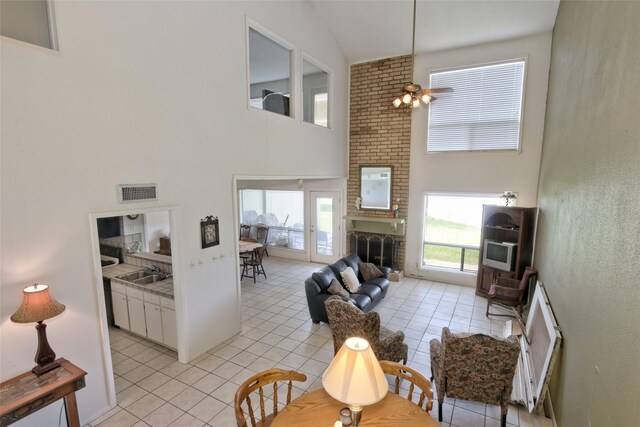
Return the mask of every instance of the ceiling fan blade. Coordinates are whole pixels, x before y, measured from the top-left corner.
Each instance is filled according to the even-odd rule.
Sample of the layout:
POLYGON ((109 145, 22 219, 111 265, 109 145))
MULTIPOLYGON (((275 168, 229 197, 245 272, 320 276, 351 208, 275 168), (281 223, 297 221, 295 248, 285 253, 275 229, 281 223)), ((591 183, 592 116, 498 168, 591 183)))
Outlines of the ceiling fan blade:
POLYGON ((445 87, 441 88, 428 88, 422 89, 422 93, 424 94, 439 93, 448 93, 453 92, 453 89, 448 87, 445 87))

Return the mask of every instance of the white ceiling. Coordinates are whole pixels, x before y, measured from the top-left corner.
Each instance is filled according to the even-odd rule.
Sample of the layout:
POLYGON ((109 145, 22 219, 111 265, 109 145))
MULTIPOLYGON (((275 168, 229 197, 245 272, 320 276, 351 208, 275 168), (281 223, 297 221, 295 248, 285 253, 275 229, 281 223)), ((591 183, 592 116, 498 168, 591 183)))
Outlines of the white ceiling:
MULTIPOLYGON (((474 0, 418 0, 416 26, 416 54, 450 49, 515 38, 551 31, 554 26, 559 0, 510 0, 496 1, 474 0)), ((411 53, 411 40, 413 0, 311 0, 311 4, 320 12, 331 29, 349 63, 356 63, 411 53)))

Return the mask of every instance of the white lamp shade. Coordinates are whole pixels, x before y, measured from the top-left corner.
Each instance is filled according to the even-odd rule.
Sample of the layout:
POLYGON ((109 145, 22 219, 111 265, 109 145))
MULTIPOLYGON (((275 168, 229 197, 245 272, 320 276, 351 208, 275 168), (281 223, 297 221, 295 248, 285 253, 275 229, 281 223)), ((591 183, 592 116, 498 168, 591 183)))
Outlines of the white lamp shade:
POLYGON ((388 391, 388 383, 380 365, 368 342, 364 338, 353 337, 347 339, 324 373, 322 379, 323 387, 330 396, 339 401, 354 406, 364 406, 373 404, 383 399, 388 391))

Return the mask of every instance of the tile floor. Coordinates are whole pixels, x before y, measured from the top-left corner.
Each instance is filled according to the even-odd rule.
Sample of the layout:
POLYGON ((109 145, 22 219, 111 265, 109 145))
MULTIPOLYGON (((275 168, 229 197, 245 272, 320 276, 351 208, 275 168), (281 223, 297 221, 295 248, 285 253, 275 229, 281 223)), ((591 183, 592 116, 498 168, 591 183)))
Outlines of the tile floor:
MULTIPOLYGON (((110 333, 118 406, 87 425, 92 427, 165 426, 235 426, 233 396, 239 384, 255 373, 274 367, 288 368, 304 372, 307 376, 307 381, 294 387, 293 398, 321 387, 320 375, 333 357, 333 347, 329 325, 314 325, 309 318, 303 284, 305 279, 322 266, 267 256, 263 262, 269 279, 260 278, 256 284, 245 278, 242 283, 243 328, 241 333, 187 364, 179 363, 175 352, 115 328, 110 333)), ((488 319, 484 316, 486 300, 475 296, 472 288, 404 277, 401 282, 392 282, 386 297, 376 308, 387 328, 404 330, 409 350, 409 365, 429 377, 429 340, 440 337, 442 326, 448 326, 451 330, 501 334, 504 321, 488 319)), ((446 399, 442 426, 499 426, 499 407, 452 399, 446 399)), ((547 425, 544 419, 531 416, 526 410, 511 406, 508 415, 508 426, 527 426, 547 425)), ((437 417, 437 401, 431 414, 437 417)))

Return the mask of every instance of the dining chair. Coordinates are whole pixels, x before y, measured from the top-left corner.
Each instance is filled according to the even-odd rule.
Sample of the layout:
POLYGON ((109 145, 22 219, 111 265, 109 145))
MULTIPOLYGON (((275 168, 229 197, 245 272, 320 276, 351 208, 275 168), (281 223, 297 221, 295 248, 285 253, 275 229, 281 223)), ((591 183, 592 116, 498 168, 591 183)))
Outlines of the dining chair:
POLYGON ((265 253, 268 257, 269 256, 268 251, 267 244, 268 246, 268 240, 269 227, 265 226, 257 226, 256 236, 257 242, 262 244, 265 248, 265 253))
POLYGON ((393 393, 400 395, 400 383, 405 379, 409 384, 408 393, 406 397, 409 401, 413 402, 413 397, 416 386, 420 390, 415 392, 418 399, 417 405, 422 408, 428 413, 430 412, 433 406, 433 393, 430 381, 417 371, 405 365, 399 363, 386 360, 380 360, 379 362, 384 373, 395 377, 393 393))
POLYGON ((246 224, 240 224, 240 237, 239 235, 240 240, 243 240, 243 238, 247 238, 250 236, 251 226, 252 225, 246 224))
POLYGON ((306 375, 292 370, 287 371, 275 368, 254 375, 241 384, 235 394, 234 402, 236 421, 238 427, 248 427, 245 415, 247 415, 252 427, 265 427, 270 425, 277 414, 279 405, 278 398, 278 382, 286 383, 287 387, 286 402, 285 406, 289 404, 291 400, 293 381, 305 382, 307 378, 306 375), (273 402, 273 413, 269 415, 265 414, 266 403, 265 402, 265 397, 271 398, 273 402), (258 407, 254 408, 251 398, 251 394, 258 391, 259 418, 257 418, 256 411, 258 407), (269 389, 265 392, 262 388, 273 383, 273 394, 269 394, 269 389), (246 402, 247 412, 243 411, 242 404, 246 402))
POLYGON ((254 283, 256 282, 256 275, 264 275, 265 279, 267 278, 266 273, 262 264, 264 253, 266 249, 263 245, 253 250, 251 258, 247 259, 243 257, 243 269, 241 275, 241 281, 244 276, 249 277, 249 270, 251 270, 254 283))

